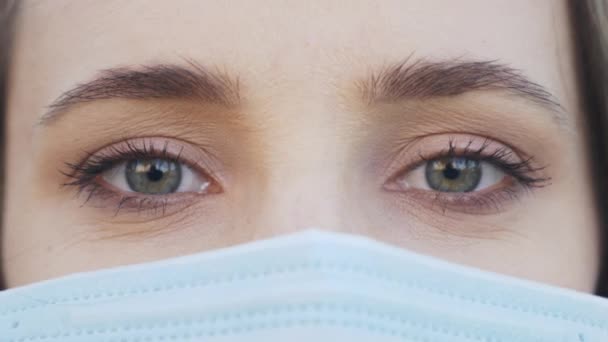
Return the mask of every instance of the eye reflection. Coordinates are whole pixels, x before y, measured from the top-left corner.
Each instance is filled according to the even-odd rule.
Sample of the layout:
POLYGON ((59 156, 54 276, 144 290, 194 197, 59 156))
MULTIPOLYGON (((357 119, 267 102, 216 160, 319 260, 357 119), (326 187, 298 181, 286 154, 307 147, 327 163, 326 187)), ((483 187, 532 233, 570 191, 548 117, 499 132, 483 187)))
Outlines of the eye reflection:
POLYGON ((444 158, 427 162, 425 169, 426 180, 430 188, 437 191, 448 192, 469 192, 475 190, 479 184, 482 177, 482 169, 479 161, 465 158, 444 158))
POLYGON ((158 159, 150 160, 133 160, 128 162, 125 169, 125 174, 128 184, 132 191, 150 194, 166 194, 175 192, 178 188, 182 180, 182 170, 180 164, 168 160, 158 159))

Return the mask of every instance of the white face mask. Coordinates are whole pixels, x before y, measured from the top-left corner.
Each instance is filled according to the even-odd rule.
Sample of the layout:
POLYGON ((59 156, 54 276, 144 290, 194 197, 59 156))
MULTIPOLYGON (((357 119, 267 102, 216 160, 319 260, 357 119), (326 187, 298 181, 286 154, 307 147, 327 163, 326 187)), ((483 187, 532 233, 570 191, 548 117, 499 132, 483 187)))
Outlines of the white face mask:
POLYGON ((312 230, 297 234, 169 260, 80 274, 0 292, 0 342, 125 341, 263 341, 267 342, 304 341, 487 341, 608 342, 608 300, 571 291, 528 282, 452 264, 385 245, 365 238, 312 230))

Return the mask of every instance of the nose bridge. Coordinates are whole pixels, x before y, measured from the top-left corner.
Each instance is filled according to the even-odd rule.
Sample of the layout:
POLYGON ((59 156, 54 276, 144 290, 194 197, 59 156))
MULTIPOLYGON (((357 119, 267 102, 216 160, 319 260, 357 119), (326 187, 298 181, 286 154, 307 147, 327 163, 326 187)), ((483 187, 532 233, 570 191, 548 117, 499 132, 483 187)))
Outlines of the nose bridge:
POLYGON ((311 159, 309 167, 294 166, 278 170, 276 176, 279 180, 275 182, 270 192, 270 197, 266 208, 268 213, 272 218, 272 229, 281 232, 291 232, 314 226, 318 228, 330 229, 338 227, 341 221, 340 198, 335 175, 335 166, 329 164, 325 161, 311 159))
POLYGON ((308 227, 329 228, 338 227, 341 221, 340 174, 339 151, 340 145, 335 122, 336 110, 331 101, 324 92, 314 93, 308 92, 294 92, 282 98, 280 104, 275 102, 272 109, 275 115, 280 117, 272 132, 269 133, 268 140, 273 142, 268 145, 269 169, 263 200, 259 204, 264 224, 258 225, 257 234, 261 236, 268 236, 297 231, 308 227))

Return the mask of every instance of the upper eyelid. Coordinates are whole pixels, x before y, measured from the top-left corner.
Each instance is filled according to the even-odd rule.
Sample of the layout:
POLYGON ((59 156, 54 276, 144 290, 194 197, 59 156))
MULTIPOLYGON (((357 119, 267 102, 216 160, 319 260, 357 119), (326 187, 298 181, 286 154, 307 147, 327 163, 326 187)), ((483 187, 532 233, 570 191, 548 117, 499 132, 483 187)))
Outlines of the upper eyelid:
POLYGON ((111 143, 93 152, 89 151, 76 163, 65 163, 73 170, 81 169, 96 164, 107 163, 106 168, 113 166, 122 161, 127 157, 135 158, 166 158, 183 163, 190 167, 195 171, 202 173, 216 182, 225 183, 226 177, 224 174, 224 169, 216 155, 191 143, 177 139, 165 137, 136 137, 138 138, 126 139, 111 143))
MULTIPOLYGON (((545 168, 542 163, 538 161, 531 155, 522 152, 509 144, 494 138, 465 133, 448 133, 434 134, 416 138, 405 142, 403 146, 395 150, 383 161, 384 165, 381 166, 381 178, 390 182, 406 172, 410 171, 426 162, 426 160, 446 156, 446 152, 449 151, 452 145, 457 146, 453 150, 457 152, 457 155, 462 155, 465 146, 470 146, 469 151, 475 151, 479 150, 479 146, 488 145, 484 150, 480 158, 486 157, 486 159, 498 150, 508 151, 509 161, 502 164, 505 165, 509 163, 516 164, 527 160, 532 170, 539 171, 545 168)), ((551 179, 548 175, 542 177, 551 179)))
POLYGON ((480 161, 495 160, 491 157, 492 153, 484 155, 482 151, 481 153, 475 152, 459 152, 443 151, 438 153, 424 156, 420 155, 420 161, 413 166, 412 169, 424 164, 425 163, 435 159, 443 158, 456 157, 461 157, 473 159, 476 159, 480 161))
MULTIPOLYGON (((436 153, 424 156, 420 155, 421 159, 421 163, 430 161, 434 159, 450 157, 466 157, 472 159, 476 159, 482 161, 501 159, 506 160, 510 156, 517 155, 515 152, 507 148, 501 148, 493 150, 493 152, 488 152, 479 150, 475 151, 469 151, 465 150, 459 151, 455 150, 443 151, 436 153)), ((523 161, 527 159, 521 158, 518 155, 517 161, 523 161)))
MULTIPOLYGON (((453 148, 451 146, 446 149, 431 153, 425 155, 419 151, 418 153, 419 161, 412 168, 416 167, 434 159, 449 157, 467 157, 472 158, 474 157, 480 160, 493 160, 492 156, 497 157, 497 153, 504 157, 504 156, 519 155, 510 148, 505 146, 501 146, 492 150, 485 146, 481 149, 475 149, 465 148, 461 149, 453 148)), ((518 156, 517 160, 524 160, 518 156)))
MULTIPOLYGON (((534 175, 537 173, 546 169, 546 166, 538 167, 533 166, 533 157, 524 158, 518 157, 518 159, 511 162, 506 160, 505 156, 496 155, 496 151, 504 149, 504 153, 510 155, 518 153, 505 146, 492 153, 481 153, 477 155, 479 161, 491 162, 507 174, 513 177, 529 186, 542 187, 551 181, 551 177, 547 175, 534 175)), ((442 151, 428 158, 422 158, 419 162, 394 173, 388 180, 394 181, 400 177, 422 166, 428 161, 445 157, 468 157, 464 151, 460 152, 451 151, 442 151)))

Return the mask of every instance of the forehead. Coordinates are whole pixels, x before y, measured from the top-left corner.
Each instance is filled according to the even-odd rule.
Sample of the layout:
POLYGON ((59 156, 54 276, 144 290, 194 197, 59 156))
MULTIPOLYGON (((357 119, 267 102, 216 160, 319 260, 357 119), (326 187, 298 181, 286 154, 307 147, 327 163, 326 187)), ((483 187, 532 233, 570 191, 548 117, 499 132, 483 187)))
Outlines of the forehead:
MULTIPOLYGON (((305 86, 328 77, 346 77, 352 73, 361 73, 371 67, 402 61, 410 56, 434 59, 459 58, 501 61, 521 70, 533 80, 543 85, 563 102, 572 91, 562 77, 571 77, 566 9, 564 2, 519 0, 503 1, 348 1, 266 1, 263 6, 254 1, 63 1, 24 2, 18 45, 24 53, 19 57, 32 73, 62 90, 91 76, 94 71, 114 66, 173 61, 185 57, 207 65, 224 67, 255 80, 276 82, 291 81, 305 86)), ((48 95, 49 100, 57 96, 56 92, 48 95)))

